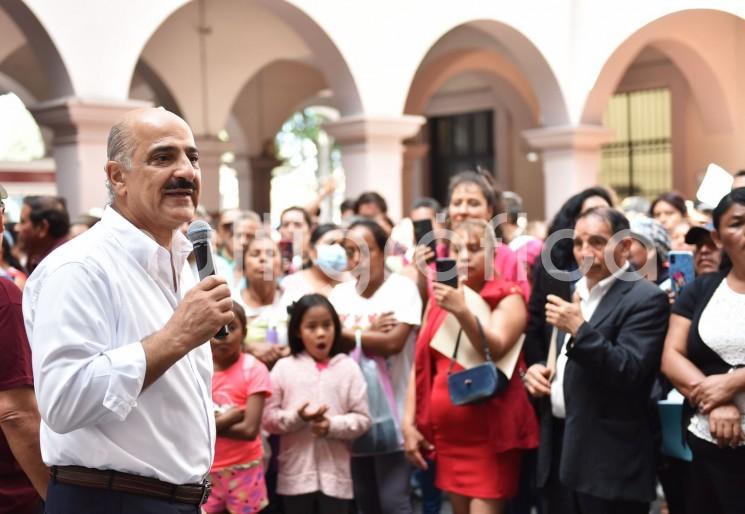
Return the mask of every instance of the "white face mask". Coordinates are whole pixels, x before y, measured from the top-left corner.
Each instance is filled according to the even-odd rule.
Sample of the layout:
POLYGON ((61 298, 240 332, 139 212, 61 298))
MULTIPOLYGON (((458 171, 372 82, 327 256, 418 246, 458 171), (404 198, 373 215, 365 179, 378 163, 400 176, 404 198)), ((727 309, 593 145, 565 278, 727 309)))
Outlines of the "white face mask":
POLYGON ((330 245, 322 244, 316 246, 316 250, 317 256, 314 263, 325 272, 330 275, 337 274, 345 271, 348 264, 346 250, 339 244, 334 244, 330 245))

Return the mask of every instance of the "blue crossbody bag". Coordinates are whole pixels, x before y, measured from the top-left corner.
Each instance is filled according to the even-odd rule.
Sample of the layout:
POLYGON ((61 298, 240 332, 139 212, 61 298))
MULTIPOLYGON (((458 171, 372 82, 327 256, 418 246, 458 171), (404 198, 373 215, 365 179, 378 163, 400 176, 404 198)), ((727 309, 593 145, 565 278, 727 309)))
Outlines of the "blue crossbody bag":
POLYGON ((495 366, 480 321, 476 318, 478 328, 484 351, 486 361, 482 364, 457 372, 452 372, 456 359, 462 333, 462 329, 459 330, 454 351, 448 371, 448 388, 450 399, 454 405, 466 405, 486 400, 503 391, 507 388, 508 382, 507 377, 495 366))

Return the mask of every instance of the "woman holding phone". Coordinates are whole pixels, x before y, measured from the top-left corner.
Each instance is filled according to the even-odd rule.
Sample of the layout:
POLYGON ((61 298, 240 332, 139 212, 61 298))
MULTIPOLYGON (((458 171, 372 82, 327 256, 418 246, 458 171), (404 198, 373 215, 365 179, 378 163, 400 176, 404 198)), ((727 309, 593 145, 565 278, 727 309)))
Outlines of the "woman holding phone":
POLYGON ((745 360, 745 226, 745 187, 733 190, 722 199, 714 210, 712 238, 730 260, 722 271, 701 275, 684 289, 674 305, 662 358, 662 371, 693 407, 688 409, 687 440, 693 454, 690 502, 692 512, 714 512, 727 514, 742 512, 745 483, 745 360))
MULTIPOLYGON (((494 186, 492 177, 484 172, 464 171, 453 176, 450 181, 448 191, 448 221, 451 229, 459 223, 467 219, 482 220, 492 225, 491 231, 497 238, 501 238, 500 224, 504 221, 499 217, 504 211, 501 195, 494 186)), ((515 282, 521 289, 526 300, 530 293, 530 286, 527 275, 522 269, 515 253, 509 246, 497 240, 492 253, 494 260, 492 271, 504 280, 515 282)), ((419 271, 417 275, 417 285, 425 301, 426 297, 428 275, 423 272, 434 262, 435 256, 431 248, 421 245, 416 248, 414 261, 419 271)))
MULTIPOLYGON (((470 219, 461 222, 454 228, 455 236, 451 250, 456 259, 461 282, 456 288, 440 283, 435 283, 422 328, 416 344, 415 365, 410 377, 403 427, 406 455, 412 464, 422 469, 427 467, 425 457, 433 455, 436 465, 435 486, 449 493, 455 514, 495 514, 503 512, 504 501, 517 495, 522 451, 537 446, 537 423, 518 374, 514 373, 504 391, 480 403, 455 406, 449 396, 447 380, 450 357, 429 346, 451 313, 475 349, 483 355, 482 342, 476 318, 466 302, 465 286, 476 292, 493 312, 482 326, 487 345, 495 359, 501 358, 516 344, 527 323, 527 311, 520 287, 514 282, 487 277, 487 262, 495 242, 491 227, 483 220, 470 219)), ((463 369, 456 362, 454 370, 463 369)))

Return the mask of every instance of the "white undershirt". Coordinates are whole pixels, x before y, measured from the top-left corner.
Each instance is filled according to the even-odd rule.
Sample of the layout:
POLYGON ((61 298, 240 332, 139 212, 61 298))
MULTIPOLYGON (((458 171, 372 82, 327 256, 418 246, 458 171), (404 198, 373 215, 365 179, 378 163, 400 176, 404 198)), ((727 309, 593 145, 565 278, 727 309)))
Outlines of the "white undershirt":
MULTIPOLYGON (((729 288, 726 277, 717 288, 701 315, 698 326, 698 330, 702 341, 732 367, 745 364, 745 298, 745 294, 738 293, 729 288)), ((699 413, 695 413, 690 422, 688 430, 697 437, 715 443, 709 429, 709 416, 699 413)), ((745 391, 735 395, 734 402, 742 414, 745 410, 745 391)), ((741 418, 741 426, 745 431, 745 414, 741 418)))
MULTIPOLYGON (((589 321, 600 303, 619 275, 626 271, 629 266, 627 262, 621 269, 612 275, 600 281, 590 290, 588 287, 585 275, 576 283, 575 290, 578 294, 580 298, 580 307, 584 321, 589 321)), ((565 398, 563 384, 565 368, 568 361, 566 340, 569 334, 565 334, 565 341, 561 342, 557 341, 557 344, 562 343, 561 352, 557 358, 556 367, 556 371, 551 384, 551 398, 552 412, 553 416, 562 419, 566 417, 565 398)))

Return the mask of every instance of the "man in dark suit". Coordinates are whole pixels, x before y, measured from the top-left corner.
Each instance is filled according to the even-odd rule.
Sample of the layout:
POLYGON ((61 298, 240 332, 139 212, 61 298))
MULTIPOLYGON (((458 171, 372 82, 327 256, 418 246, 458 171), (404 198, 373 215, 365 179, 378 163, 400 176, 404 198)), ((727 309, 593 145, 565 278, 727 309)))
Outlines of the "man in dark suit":
POLYGON ((539 486, 544 487, 548 513, 611 514, 646 514, 655 495, 655 423, 649 399, 652 385, 659 365, 669 314, 668 298, 658 287, 643 279, 630 268, 627 259, 630 245, 628 220, 619 212, 608 208, 598 208, 581 215, 575 224, 573 250, 583 275, 576 284, 571 302, 549 294, 545 318, 555 329, 554 351, 549 350, 548 362, 531 365, 523 379, 529 393, 540 400, 541 428, 538 467, 539 486))

